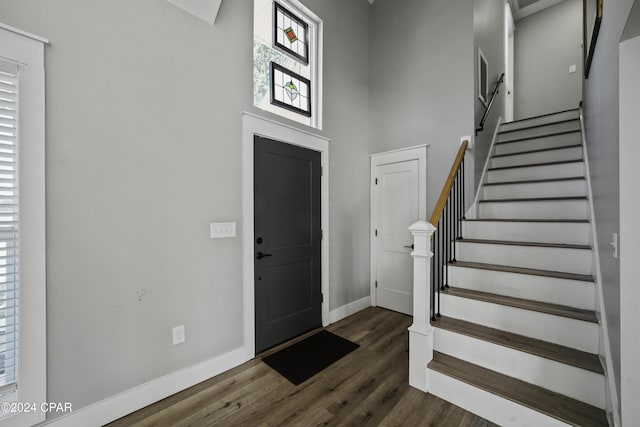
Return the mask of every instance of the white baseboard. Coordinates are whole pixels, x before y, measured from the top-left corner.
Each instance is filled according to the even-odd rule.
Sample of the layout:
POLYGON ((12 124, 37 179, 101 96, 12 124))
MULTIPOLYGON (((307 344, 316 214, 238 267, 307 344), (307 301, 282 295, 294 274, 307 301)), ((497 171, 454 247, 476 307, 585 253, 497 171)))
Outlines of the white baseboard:
POLYGON ((100 401, 61 417, 50 421, 43 424, 58 427, 79 427, 103 425, 113 421, 208 379, 237 366, 247 361, 245 348, 241 347, 235 350, 174 372, 100 401))
POLYGON ((337 322, 366 308, 371 306, 371 297, 369 296, 353 302, 342 306, 330 311, 329 314, 329 324, 337 322))

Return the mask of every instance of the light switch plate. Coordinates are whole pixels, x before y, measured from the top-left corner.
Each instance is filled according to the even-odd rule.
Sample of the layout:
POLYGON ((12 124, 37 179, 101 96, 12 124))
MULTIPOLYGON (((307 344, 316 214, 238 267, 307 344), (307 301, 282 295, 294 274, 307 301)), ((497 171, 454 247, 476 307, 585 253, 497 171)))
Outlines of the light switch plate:
POLYGON ((186 338, 185 333, 185 329, 184 325, 179 325, 181 326, 177 326, 172 329, 173 341, 173 345, 177 345, 181 343, 185 342, 186 338))
POLYGON ((573 64, 569 66, 569 73, 575 73, 577 70, 577 65, 575 64, 573 64))
POLYGON ((210 237, 213 239, 235 237, 236 235, 236 222, 230 222, 228 223, 210 223, 210 237))

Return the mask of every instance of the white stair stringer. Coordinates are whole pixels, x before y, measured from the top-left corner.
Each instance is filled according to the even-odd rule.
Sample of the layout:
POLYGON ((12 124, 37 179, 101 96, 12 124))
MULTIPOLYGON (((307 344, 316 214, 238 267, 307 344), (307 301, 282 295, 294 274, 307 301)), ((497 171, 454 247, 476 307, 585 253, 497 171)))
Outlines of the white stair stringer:
POLYGON ((481 241, 477 243, 473 241, 457 240, 456 245, 456 255, 459 259, 471 262, 490 264, 506 265, 516 267, 571 273, 585 275, 592 273, 592 250, 588 247, 530 246, 514 244, 504 244, 481 241))
POLYGON ((586 220, 581 222, 510 221, 473 220, 462 222, 462 236, 469 239, 492 239, 504 241, 513 241, 543 243, 558 243, 582 245, 591 245, 591 230, 590 225, 586 220))
POLYGON ((431 369, 427 369, 427 382, 430 393, 469 411, 503 427, 569 427, 570 425, 547 415, 507 399, 431 369))
POLYGON ((605 396, 605 380, 604 375, 497 344, 444 329, 436 328, 434 339, 434 350, 483 367, 527 382, 581 401, 602 409, 606 407, 605 396))
POLYGON ((599 349, 599 328, 597 323, 580 320, 514 307, 450 295, 444 292, 440 294, 442 312, 450 317, 517 334, 573 348, 590 353, 597 354, 599 349))
POLYGON ((567 306, 585 310, 595 310, 595 282, 543 276, 465 267, 458 265, 452 264, 448 266, 449 282, 455 287, 485 292, 512 297, 567 306))

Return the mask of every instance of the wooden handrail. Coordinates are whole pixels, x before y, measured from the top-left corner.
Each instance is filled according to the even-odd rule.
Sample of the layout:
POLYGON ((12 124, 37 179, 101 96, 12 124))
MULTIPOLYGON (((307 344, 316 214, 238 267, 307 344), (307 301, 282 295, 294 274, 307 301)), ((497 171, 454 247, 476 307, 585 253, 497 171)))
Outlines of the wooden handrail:
POLYGON ((466 152, 469 142, 470 141, 464 140, 460 147, 451 169, 435 207, 429 221, 433 226, 437 226, 439 220, 445 207, 451 189, 454 183, 455 178, 466 152))

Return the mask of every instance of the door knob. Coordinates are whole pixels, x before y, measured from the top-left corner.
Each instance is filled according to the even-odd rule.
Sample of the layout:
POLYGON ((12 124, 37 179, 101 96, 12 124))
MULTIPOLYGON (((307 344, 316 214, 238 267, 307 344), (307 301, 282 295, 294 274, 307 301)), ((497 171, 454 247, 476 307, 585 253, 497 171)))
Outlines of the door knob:
POLYGON ((265 257, 269 257, 273 255, 271 254, 267 254, 260 252, 259 251, 256 255, 256 259, 260 260, 261 259, 265 257))
POLYGON ((409 245, 411 246, 403 246, 406 248, 414 249, 414 244, 409 245))

